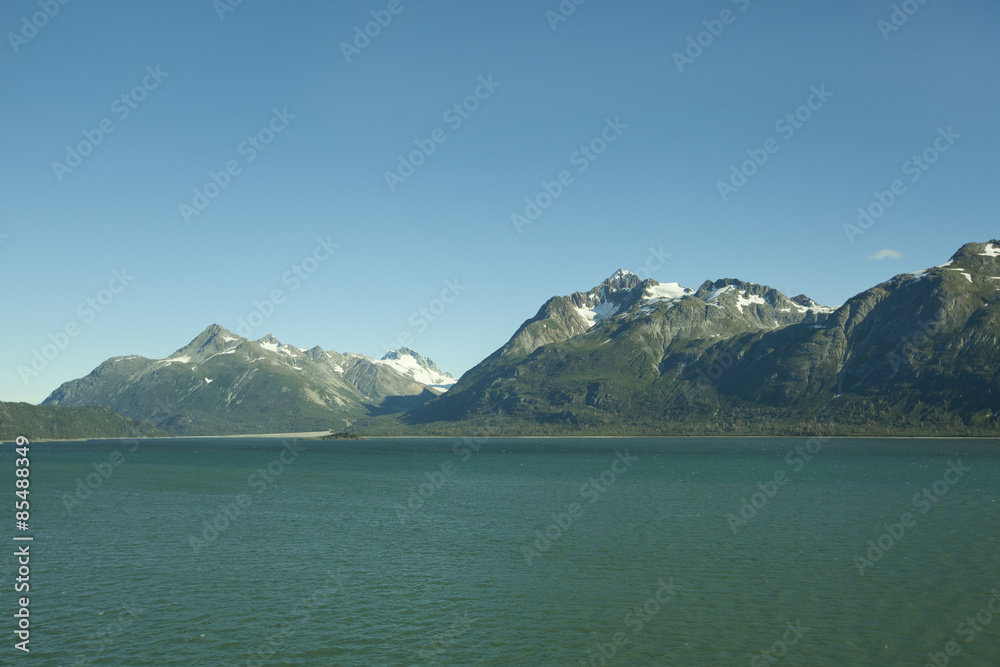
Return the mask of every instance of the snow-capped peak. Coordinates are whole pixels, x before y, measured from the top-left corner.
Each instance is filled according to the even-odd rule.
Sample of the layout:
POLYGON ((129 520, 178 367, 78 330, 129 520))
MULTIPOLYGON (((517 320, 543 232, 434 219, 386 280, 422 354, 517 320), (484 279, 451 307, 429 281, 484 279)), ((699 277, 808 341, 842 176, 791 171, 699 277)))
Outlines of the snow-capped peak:
POLYGON ((636 275, 627 270, 623 269, 618 269, 609 279, 609 281, 615 281, 620 279, 624 279, 630 276, 636 275))
POLYGON ((426 385, 437 386, 444 388, 449 387, 458 381, 452 376, 440 370, 432 361, 423 357, 408 347, 402 347, 385 354, 382 359, 375 361, 376 364, 387 366, 405 377, 409 377, 415 382, 426 385))

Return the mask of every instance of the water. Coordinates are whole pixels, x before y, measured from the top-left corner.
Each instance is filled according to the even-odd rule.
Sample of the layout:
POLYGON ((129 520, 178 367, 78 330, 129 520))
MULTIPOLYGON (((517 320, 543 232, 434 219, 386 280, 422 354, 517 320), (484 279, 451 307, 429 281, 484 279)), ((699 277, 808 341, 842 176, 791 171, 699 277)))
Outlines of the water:
MULTIPOLYGON (((811 460, 795 458, 806 439, 557 439, 300 441, 301 452, 266 439, 144 441, 136 450, 115 441, 31 445, 31 658, 33 664, 180 665, 759 665, 860 666, 925 665, 935 653, 961 666, 1000 664, 1000 609, 1000 540, 1000 447, 996 441, 928 440, 814 440, 811 460), (870 545, 882 539, 880 559, 858 566, 870 545), (894 526, 907 510, 913 515, 909 526, 894 526), (933 499, 913 501, 925 486, 933 499), (943 654, 951 639, 960 655, 943 654)), ((11 547, 0 561, 5 644, 0 649, 0 663, 11 664, 23 656, 13 648, 14 560, 11 547)), ((4 468, 15 467, 10 444, 2 446, 4 468)))

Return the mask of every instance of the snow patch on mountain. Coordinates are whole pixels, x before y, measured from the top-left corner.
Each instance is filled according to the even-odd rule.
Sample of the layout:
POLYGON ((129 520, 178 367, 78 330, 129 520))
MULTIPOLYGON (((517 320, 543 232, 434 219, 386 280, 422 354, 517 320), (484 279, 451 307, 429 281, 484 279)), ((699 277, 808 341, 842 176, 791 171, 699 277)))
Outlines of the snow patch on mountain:
POLYGON ((668 301, 682 298, 694 294, 695 290, 681 286, 677 283, 661 283, 648 286, 644 295, 644 302, 661 301, 665 300, 668 301))
POLYGON ((710 296, 706 300, 706 302, 711 303, 715 299, 720 296, 730 291, 734 291, 736 289, 731 285, 727 285, 720 288, 714 290, 710 296))
POLYGON ((402 375, 410 377, 416 382, 427 385, 451 385, 455 383, 454 379, 439 373, 435 373, 420 365, 416 359, 409 355, 399 355, 398 358, 378 360, 375 363, 389 367, 398 372, 402 375))
POLYGON ((158 361, 158 363, 164 364, 168 365, 174 363, 191 363, 191 357, 187 356, 179 356, 177 357, 170 357, 166 359, 158 361))
POLYGON ((588 329, 593 327, 599 321, 608 317, 611 317, 618 313, 619 309, 618 305, 605 301, 603 301, 592 308, 576 308, 575 311, 588 323, 588 329))
POLYGON ((959 268, 948 269, 948 270, 960 272, 970 283, 973 283, 972 276, 967 272, 963 269, 959 268))
POLYGON ((1000 257, 1000 247, 997 246, 991 243, 986 243, 983 253, 980 253, 981 256, 992 257, 1000 257))
POLYGON ((415 382, 426 385, 435 386, 445 391, 458 381, 449 374, 440 371, 431 361, 420 356, 412 350, 404 347, 388 353, 381 359, 373 362, 377 364, 388 367, 405 377, 409 377, 415 382))
POLYGON ((758 295, 749 294, 749 292, 745 292, 737 295, 736 306, 742 314, 744 306, 749 306, 754 304, 763 305, 767 303, 764 298, 758 295))

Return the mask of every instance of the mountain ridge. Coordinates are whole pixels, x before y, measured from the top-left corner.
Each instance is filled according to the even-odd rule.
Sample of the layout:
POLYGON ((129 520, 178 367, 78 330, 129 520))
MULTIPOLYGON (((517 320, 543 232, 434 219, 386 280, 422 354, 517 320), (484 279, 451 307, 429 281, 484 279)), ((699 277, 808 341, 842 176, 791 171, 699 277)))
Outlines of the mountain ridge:
POLYGON ((688 434, 791 433, 824 420, 837 422, 844 432, 897 434, 926 432, 998 434, 1000 407, 997 370, 1000 364, 1000 241, 966 244, 944 265, 894 277, 854 296, 839 307, 821 306, 804 294, 791 298, 770 287, 733 279, 706 281, 697 289, 631 277, 621 270, 590 291, 550 299, 504 345, 464 375, 447 394, 391 419, 361 420, 352 427, 362 432, 470 432, 487 414, 503 413, 510 432, 688 434))
POLYGON ((212 435, 298 431, 341 430, 361 416, 412 406, 446 390, 455 380, 412 350, 395 352, 391 360, 373 360, 363 355, 323 350, 319 345, 307 350, 283 343, 270 333, 254 341, 237 335, 213 323, 188 343, 163 359, 150 359, 135 355, 111 357, 86 376, 62 384, 41 404, 45 406, 80 407, 98 405, 110 408, 126 416, 140 419, 158 403, 174 405, 172 413, 166 416, 161 428, 174 435, 212 435), (433 386, 419 381, 424 379, 434 379, 433 386))

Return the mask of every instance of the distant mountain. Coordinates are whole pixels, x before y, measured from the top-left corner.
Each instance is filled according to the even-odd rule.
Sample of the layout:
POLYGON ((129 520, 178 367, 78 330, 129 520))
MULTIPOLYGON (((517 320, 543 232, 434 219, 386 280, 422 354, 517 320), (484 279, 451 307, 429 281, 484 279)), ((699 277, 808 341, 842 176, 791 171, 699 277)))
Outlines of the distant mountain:
POLYGON ((0 403, 0 441, 11 441, 22 435, 32 440, 66 439, 155 437, 167 435, 147 422, 130 419, 102 407, 72 408, 36 406, 24 403, 0 403))
POLYGON ((446 389, 455 384, 456 380, 450 374, 442 372, 431 360, 421 356, 408 347, 403 347, 385 354, 376 364, 388 366, 405 378, 410 378, 413 382, 439 389, 446 389))
POLYGON ((590 291, 550 299, 503 346, 466 374, 444 395, 397 417, 363 420, 354 427, 368 433, 395 431, 447 433, 473 433, 494 414, 501 413, 510 433, 813 433, 821 426, 842 433, 894 434, 911 433, 1000 435, 1000 241, 964 245, 946 265, 896 277, 858 295, 837 308, 821 306, 803 295, 789 298, 773 288, 731 279, 704 282, 698 289, 658 283, 621 270, 590 291))
POLYGON ((139 356, 116 357, 103 362, 89 376, 63 384, 42 403, 53 406, 104 406, 131 417, 141 418, 158 410, 165 413, 160 427, 174 435, 243 434, 300 431, 341 430, 361 416, 412 407, 437 395, 456 381, 407 347, 388 354, 383 360, 374 360, 359 354, 343 354, 316 347, 306 350, 282 343, 271 334, 255 341, 241 337, 213 324, 188 344, 165 359, 154 360, 139 356))

